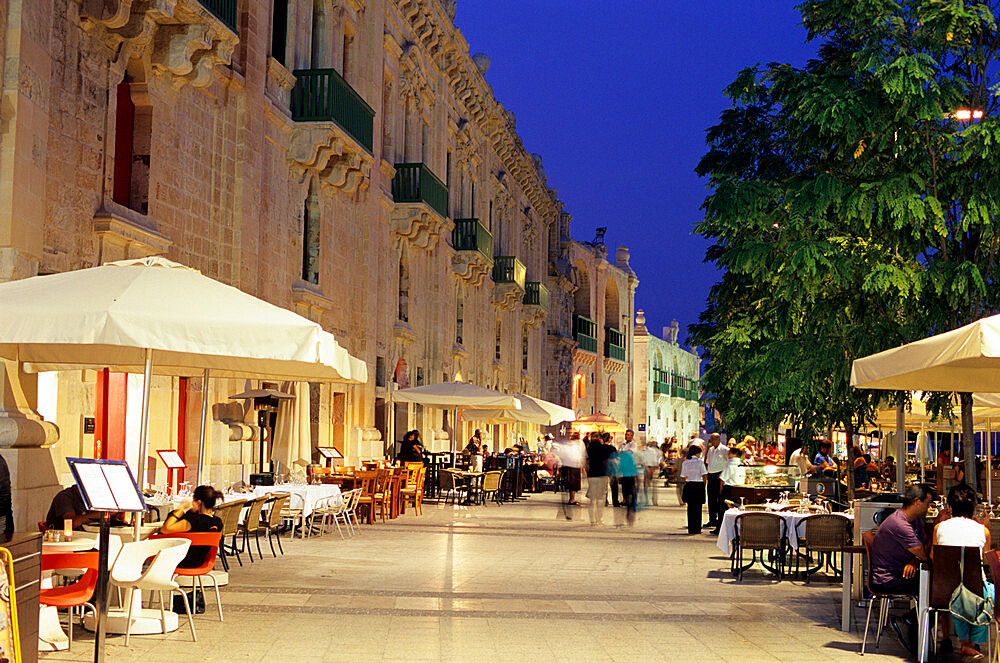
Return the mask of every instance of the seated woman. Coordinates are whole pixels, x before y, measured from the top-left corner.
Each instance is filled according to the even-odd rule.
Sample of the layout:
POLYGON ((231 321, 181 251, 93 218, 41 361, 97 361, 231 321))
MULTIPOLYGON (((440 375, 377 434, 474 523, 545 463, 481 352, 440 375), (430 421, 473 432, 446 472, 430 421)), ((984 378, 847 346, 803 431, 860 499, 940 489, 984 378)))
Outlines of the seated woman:
MULTIPOLYGON (((974 518, 977 501, 977 494, 968 484, 960 484, 951 488, 946 498, 952 516, 934 526, 933 543, 939 545, 977 547, 984 553, 991 549, 991 538, 988 528, 974 518)), ((952 618, 956 634, 961 642, 960 655, 976 658, 982 658, 982 654, 972 643, 987 643, 988 633, 988 626, 972 626, 958 618, 952 618)), ((984 579, 984 596, 990 598, 994 596, 994 586, 984 579)))
MULTIPOLYGON (((214 508, 216 504, 224 495, 207 484, 197 487, 193 493, 192 499, 170 513, 161 527, 160 532, 164 534, 173 534, 189 532, 220 532, 223 528, 223 524, 220 518, 214 515, 214 508)), ((178 564, 178 568, 196 568, 205 563, 209 548, 205 546, 192 546, 184 559, 178 564)))

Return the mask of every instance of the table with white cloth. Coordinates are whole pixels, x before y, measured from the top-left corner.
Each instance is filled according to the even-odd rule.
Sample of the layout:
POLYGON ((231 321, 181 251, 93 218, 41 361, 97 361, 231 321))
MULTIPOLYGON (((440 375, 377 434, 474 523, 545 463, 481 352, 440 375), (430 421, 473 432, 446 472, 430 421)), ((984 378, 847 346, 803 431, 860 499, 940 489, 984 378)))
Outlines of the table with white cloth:
POLYGON ((303 499, 303 516, 307 518, 322 500, 329 499, 331 506, 338 507, 343 506, 343 497, 339 486, 334 484, 307 485, 287 484, 281 484, 270 486, 256 486, 253 491, 253 497, 261 497, 273 493, 288 493, 297 495, 303 499))
MULTIPOLYGON (((736 520, 738 516, 748 513, 762 513, 758 511, 742 511, 736 508, 731 508, 725 512, 717 540, 717 547, 729 556, 731 543, 736 536, 736 520)), ((798 546, 797 529, 798 525, 803 519, 816 514, 812 513, 800 513, 796 511, 768 511, 780 517, 786 522, 786 535, 791 548, 797 550, 798 546)), ((840 513, 834 513, 838 516, 853 520, 853 516, 840 513)))

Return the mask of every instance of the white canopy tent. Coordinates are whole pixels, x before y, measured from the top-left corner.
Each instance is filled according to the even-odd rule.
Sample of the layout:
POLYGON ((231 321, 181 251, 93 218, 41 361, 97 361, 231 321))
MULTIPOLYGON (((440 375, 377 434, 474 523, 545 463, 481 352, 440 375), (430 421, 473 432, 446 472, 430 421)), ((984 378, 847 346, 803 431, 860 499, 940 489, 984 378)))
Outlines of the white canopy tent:
POLYGON ((457 444, 458 423, 461 411, 465 409, 517 410, 523 405, 517 397, 475 385, 459 381, 453 381, 398 390, 393 395, 393 399, 398 402, 414 403, 429 407, 454 410, 454 419, 455 439, 449 441, 453 447, 457 444))
POLYGON ((575 419, 575 414, 573 410, 544 400, 523 394, 517 394, 516 398, 520 401, 521 409, 468 409, 463 411, 462 416, 464 420, 494 423, 525 423, 543 426, 550 426, 575 419))
MULTIPOLYGON (((148 438, 150 375, 217 377, 245 377, 276 380, 307 380, 317 382, 366 382, 366 364, 352 357, 315 322, 205 276, 198 271, 160 257, 116 262, 93 268, 31 278, 0 284, 0 357, 21 362, 27 372, 105 368, 122 372, 145 373, 137 480, 142 486, 148 438)), ((203 388, 202 421, 198 469, 202 466, 206 428, 208 387, 203 388)))

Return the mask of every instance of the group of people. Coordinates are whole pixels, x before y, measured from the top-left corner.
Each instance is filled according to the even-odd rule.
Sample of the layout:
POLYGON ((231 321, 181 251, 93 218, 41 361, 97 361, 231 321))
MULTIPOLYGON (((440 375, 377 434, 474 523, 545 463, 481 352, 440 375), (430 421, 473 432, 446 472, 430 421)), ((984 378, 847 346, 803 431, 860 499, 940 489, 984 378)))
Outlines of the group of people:
POLYGON ((713 528, 713 534, 718 534, 725 511, 725 500, 729 498, 731 487, 745 483, 745 470, 742 465, 745 449, 739 445, 729 446, 722 444, 721 435, 713 432, 709 437, 704 461, 701 456, 703 452, 700 439, 694 437, 686 453, 686 460, 682 463, 678 479, 682 498, 687 507, 688 534, 698 534, 703 530, 702 516, 703 506, 707 502, 709 514, 708 526, 713 528))

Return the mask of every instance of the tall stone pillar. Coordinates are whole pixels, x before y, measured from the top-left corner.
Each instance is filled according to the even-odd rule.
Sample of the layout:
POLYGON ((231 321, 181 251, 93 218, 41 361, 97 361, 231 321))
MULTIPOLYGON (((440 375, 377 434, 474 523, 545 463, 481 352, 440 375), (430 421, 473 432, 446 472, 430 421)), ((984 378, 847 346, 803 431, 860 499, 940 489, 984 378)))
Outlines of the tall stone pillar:
POLYGON ((55 424, 43 420, 37 412, 37 375, 24 373, 20 363, 3 359, 2 383, 0 381, 0 453, 10 469, 15 528, 19 531, 34 531, 37 522, 44 519, 52 497, 61 488, 51 449, 58 440, 59 432, 55 424))

